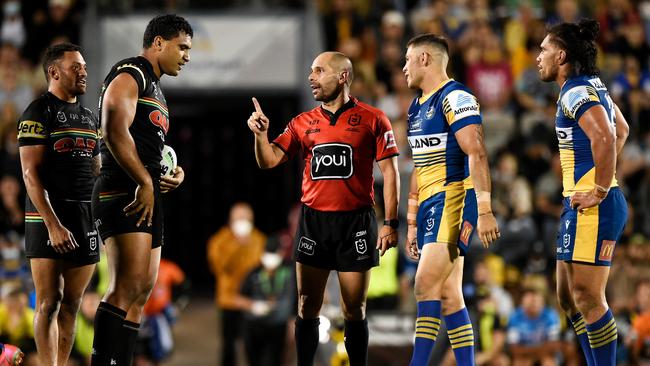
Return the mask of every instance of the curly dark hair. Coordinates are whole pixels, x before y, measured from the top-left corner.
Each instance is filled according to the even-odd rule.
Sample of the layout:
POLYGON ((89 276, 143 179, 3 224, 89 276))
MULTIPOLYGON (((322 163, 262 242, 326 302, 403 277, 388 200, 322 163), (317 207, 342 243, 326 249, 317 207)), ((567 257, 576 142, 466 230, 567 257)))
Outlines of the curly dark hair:
POLYGON ((597 49, 595 43, 600 27, 598 22, 592 19, 583 19, 578 24, 570 23, 564 23, 558 24, 549 28, 548 33, 550 36, 549 40, 567 53, 567 62, 573 66, 573 75, 597 75, 600 73, 596 65, 597 49))
POLYGON ((180 32, 184 32, 191 37, 193 37, 193 30, 190 24, 182 17, 175 14, 167 14, 165 15, 160 15, 153 18, 147 25, 143 38, 143 48, 149 48, 153 43, 155 36, 161 36, 164 40, 169 40, 178 36, 180 32))
POLYGON ((47 81, 49 82, 49 77, 48 70, 49 66, 55 63, 64 57, 65 52, 78 52, 82 53, 82 48, 75 44, 64 42, 65 43, 56 44, 48 47, 45 52, 42 65, 47 81))

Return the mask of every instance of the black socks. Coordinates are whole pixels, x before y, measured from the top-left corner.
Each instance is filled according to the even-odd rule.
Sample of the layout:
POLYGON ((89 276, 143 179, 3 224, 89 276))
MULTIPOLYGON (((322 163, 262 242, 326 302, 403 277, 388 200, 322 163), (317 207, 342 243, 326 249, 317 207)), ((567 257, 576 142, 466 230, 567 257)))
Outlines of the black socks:
POLYGON ((122 336, 119 341, 123 342, 122 352, 120 356, 122 360, 122 364, 125 366, 131 366, 133 360, 135 348, 137 343, 137 339, 140 327, 140 323, 136 323, 126 320, 124 320, 122 328, 122 336))
POLYGON ((350 366, 366 366, 368 357, 368 345, 369 333, 367 319, 356 321, 345 321, 344 341, 350 362, 350 366))
POLYGON ((312 366, 314 363, 315 354, 319 340, 319 331, 318 327, 320 323, 319 319, 303 319, 298 316, 296 318, 295 335, 295 339, 297 351, 297 356, 298 366, 312 366))
POLYGON ((126 312, 117 307, 105 302, 101 302, 97 310, 94 322, 94 331, 93 348, 91 362, 91 366, 124 366, 123 360, 120 357, 121 346, 123 339, 123 325, 126 314, 126 312))

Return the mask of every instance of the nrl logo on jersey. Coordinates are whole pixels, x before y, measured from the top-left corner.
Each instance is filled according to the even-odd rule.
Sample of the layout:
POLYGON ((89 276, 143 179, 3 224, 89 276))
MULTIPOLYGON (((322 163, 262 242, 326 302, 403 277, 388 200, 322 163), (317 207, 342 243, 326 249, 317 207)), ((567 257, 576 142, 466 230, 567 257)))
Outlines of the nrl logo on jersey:
POLYGON ((427 119, 431 119, 435 113, 435 110, 433 105, 431 105, 427 111, 425 115, 425 116, 427 119))
POLYGON ((56 114, 56 120, 60 123, 62 124, 68 122, 68 117, 66 117, 65 113, 61 112, 63 111, 58 111, 56 114))

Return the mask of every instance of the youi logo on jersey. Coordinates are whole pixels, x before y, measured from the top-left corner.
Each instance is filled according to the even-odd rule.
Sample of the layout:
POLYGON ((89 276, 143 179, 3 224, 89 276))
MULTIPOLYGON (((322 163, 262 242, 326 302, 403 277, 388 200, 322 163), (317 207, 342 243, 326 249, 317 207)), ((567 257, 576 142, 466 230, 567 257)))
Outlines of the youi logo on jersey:
POLYGON ((331 179, 346 179, 352 176, 354 171, 353 166, 353 150, 350 145, 337 143, 330 143, 317 145, 312 148, 311 171, 312 180, 331 179))

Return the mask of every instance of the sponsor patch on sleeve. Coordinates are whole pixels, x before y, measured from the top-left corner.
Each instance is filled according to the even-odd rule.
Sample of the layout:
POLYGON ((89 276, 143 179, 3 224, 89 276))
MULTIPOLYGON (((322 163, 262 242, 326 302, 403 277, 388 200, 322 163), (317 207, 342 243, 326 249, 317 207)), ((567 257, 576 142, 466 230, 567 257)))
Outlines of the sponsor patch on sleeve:
POLYGON ((32 138, 47 139, 47 131, 42 123, 37 121, 28 120, 24 120, 19 123, 18 128, 18 138, 32 138))
POLYGON ((576 118, 576 114, 581 106, 589 102, 600 102, 598 94, 596 90, 593 86, 581 85, 572 88, 562 95, 561 102, 563 113, 568 117, 574 119, 576 118))
POLYGON ((397 146, 393 131, 391 130, 384 133, 384 138, 386 145, 386 149, 391 148, 393 148, 397 146))
POLYGON ((480 116, 480 107, 476 98, 471 94, 463 90, 454 90, 447 95, 443 101, 443 111, 447 119, 447 121, 450 125, 457 121, 470 116, 480 116))

